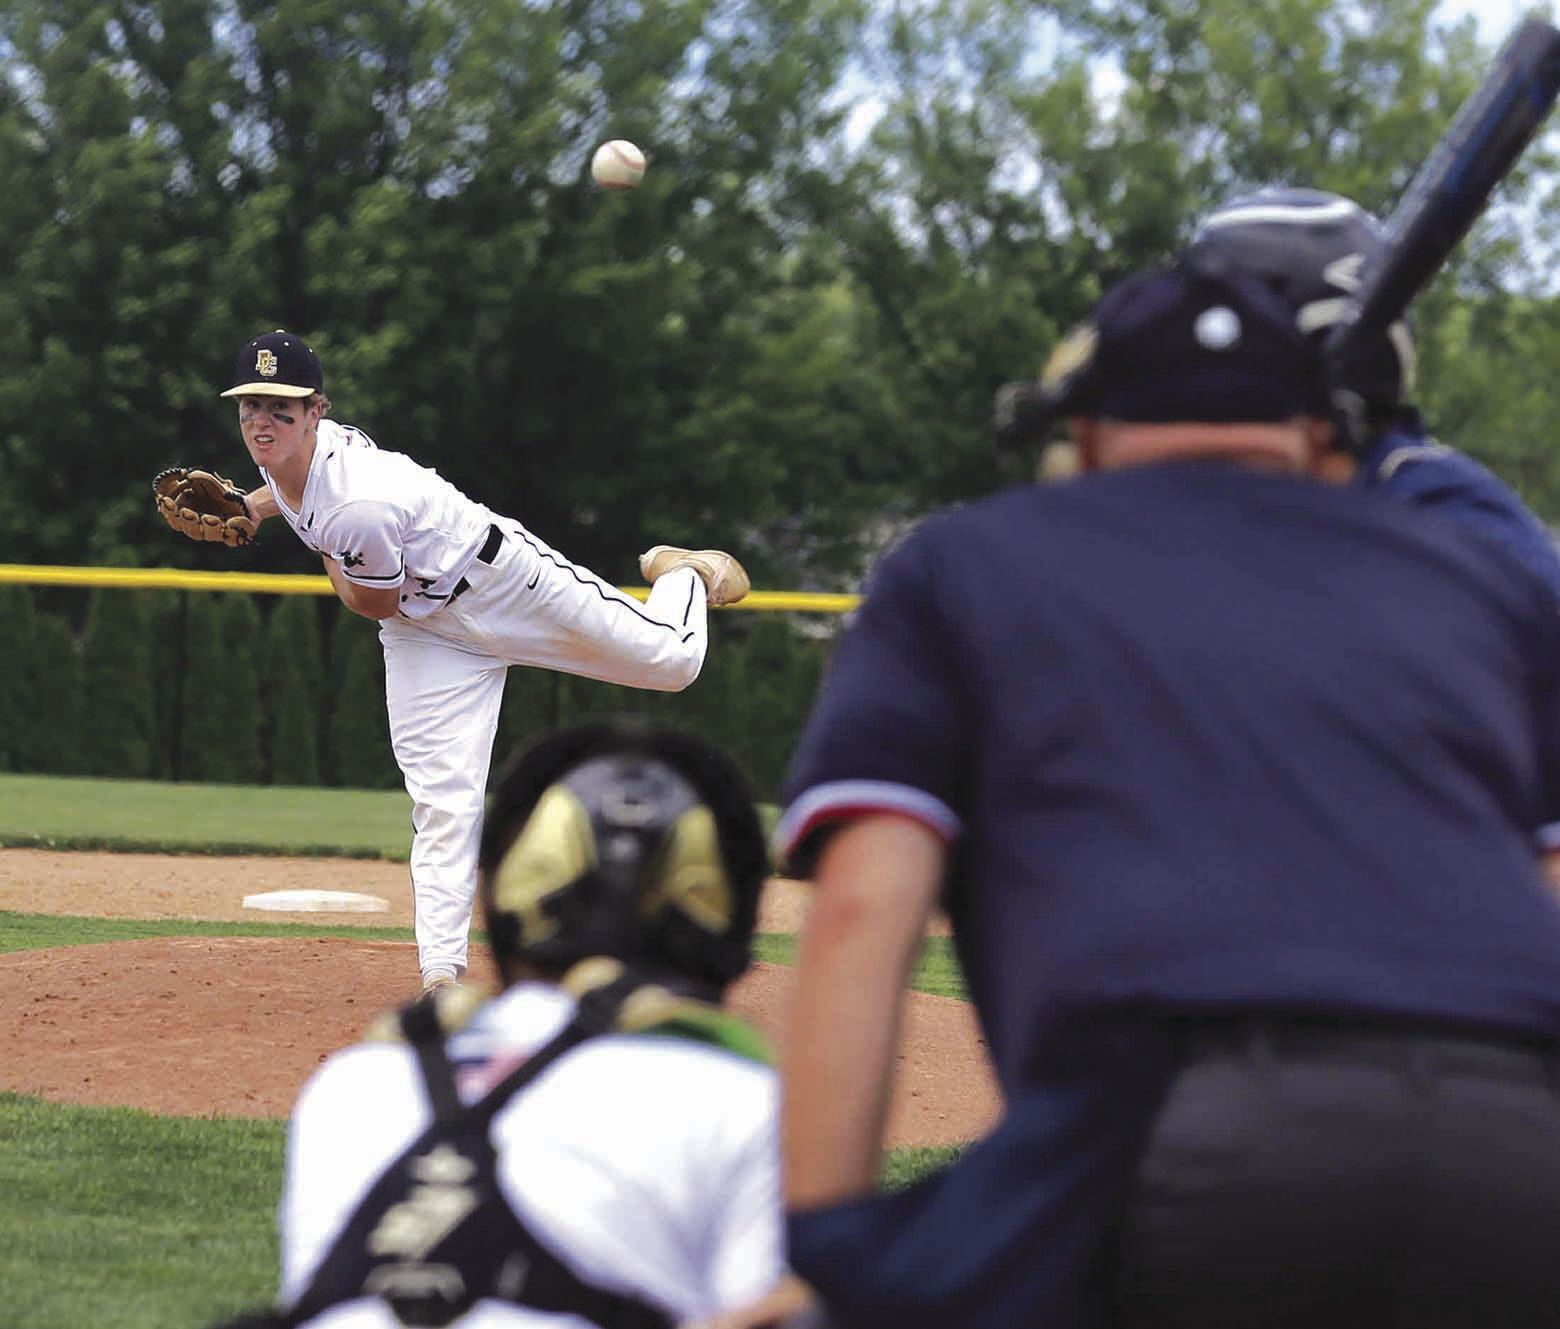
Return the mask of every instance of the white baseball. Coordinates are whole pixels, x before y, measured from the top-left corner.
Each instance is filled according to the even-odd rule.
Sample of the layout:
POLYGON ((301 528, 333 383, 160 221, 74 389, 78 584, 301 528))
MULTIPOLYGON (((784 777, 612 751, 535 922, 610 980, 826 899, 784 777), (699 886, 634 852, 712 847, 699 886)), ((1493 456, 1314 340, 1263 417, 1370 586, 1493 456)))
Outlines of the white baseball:
POLYGON ((592 159, 591 170, 594 179, 601 187, 617 190, 633 189, 641 182, 646 169, 646 160, 642 151, 634 144, 626 140, 611 140, 598 147, 592 159))

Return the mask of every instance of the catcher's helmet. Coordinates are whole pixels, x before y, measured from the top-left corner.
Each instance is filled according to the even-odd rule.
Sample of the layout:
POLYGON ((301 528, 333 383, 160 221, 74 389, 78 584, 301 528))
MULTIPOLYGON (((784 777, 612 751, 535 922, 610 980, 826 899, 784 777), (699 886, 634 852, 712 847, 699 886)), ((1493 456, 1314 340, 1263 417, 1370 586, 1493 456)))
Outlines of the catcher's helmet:
POLYGON ((482 898, 494 953, 559 970, 589 957, 608 956, 668 985, 713 998, 748 966, 760 888, 768 869, 768 855, 756 810, 736 766, 707 743, 673 730, 602 721, 561 730, 524 752, 500 779, 490 801, 481 850, 482 898))
MULTIPOLYGON (((1365 267, 1376 260, 1384 246, 1383 227, 1374 216, 1345 196, 1315 189, 1269 188, 1231 200, 1204 217, 1194 235, 1190 251, 1202 262, 1221 264, 1269 284, 1294 309, 1298 329, 1319 343, 1345 315, 1365 267)), ((1414 347, 1406 322, 1399 321, 1366 343, 1348 365, 1339 367, 1331 388, 1351 395, 1371 413, 1382 414, 1402 404, 1413 391, 1414 347)))

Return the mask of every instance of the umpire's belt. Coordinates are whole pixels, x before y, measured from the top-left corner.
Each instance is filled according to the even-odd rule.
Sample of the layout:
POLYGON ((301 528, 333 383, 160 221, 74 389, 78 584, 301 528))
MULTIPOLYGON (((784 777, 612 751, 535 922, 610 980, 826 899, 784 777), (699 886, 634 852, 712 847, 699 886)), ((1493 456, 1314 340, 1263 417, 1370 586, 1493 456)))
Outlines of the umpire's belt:
POLYGON ((1560 1085, 1560 1045, 1555 1040, 1505 1031, 1454 1029, 1441 1022, 1383 1021, 1364 1017, 1352 1022, 1345 1014, 1332 1019, 1273 1015, 1249 1015, 1189 1022, 1182 1026, 1184 1052, 1190 1061, 1227 1056, 1300 1061, 1317 1060, 1371 1065, 1380 1068, 1430 1070, 1449 1075, 1467 1075, 1526 1081, 1541 1080, 1560 1085))
MULTIPOLYGON (((495 524, 490 524, 485 542, 475 556, 476 560, 491 565, 494 561, 503 543, 503 531, 495 524)), ((448 598, 446 604, 451 604, 470 588, 470 582, 463 575, 448 598)))

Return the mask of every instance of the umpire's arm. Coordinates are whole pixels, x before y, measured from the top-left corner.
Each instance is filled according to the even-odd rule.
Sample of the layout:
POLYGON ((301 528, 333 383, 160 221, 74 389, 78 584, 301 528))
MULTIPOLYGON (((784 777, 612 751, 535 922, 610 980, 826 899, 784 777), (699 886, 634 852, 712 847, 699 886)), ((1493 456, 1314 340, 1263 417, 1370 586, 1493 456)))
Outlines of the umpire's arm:
POLYGON ((879 1171, 904 991, 943 882, 947 853, 943 840, 924 823, 896 814, 869 814, 837 831, 823 849, 814 876, 817 891, 799 949, 796 980, 782 1062, 783 1093, 782 1138, 787 1209, 805 1209, 834 1203, 873 1189, 879 1171))

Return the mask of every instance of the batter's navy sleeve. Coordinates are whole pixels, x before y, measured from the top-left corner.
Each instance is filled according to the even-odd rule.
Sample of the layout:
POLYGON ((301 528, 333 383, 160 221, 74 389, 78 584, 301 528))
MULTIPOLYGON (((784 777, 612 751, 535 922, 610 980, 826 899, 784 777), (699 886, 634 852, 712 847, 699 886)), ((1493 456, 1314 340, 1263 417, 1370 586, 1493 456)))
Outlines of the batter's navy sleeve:
POLYGON ((1496 543, 1545 581, 1560 603, 1560 552, 1551 533, 1510 487, 1473 458, 1431 439, 1411 423, 1383 434, 1362 456, 1359 476, 1364 486, 1378 489, 1415 507, 1436 511, 1465 524, 1496 543))
MULTIPOLYGON (((1361 457, 1359 482, 1414 506, 1450 517, 1492 541, 1537 575, 1560 602, 1560 550, 1548 529, 1509 486, 1476 460, 1427 436, 1414 414, 1406 414, 1397 427, 1382 434, 1361 457)), ((1544 853, 1560 852, 1560 824, 1542 827, 1535 840, 1544 853)))
POLYGON ((829 829, 852 817, 873 812, 896 813, 919 821, 948 842, 958 838, 964 795, 959 780, 971 731, 955 640, 939 616, 938 567, 923 542, 913 536, 885 559, 870 580, 861 609, 841 640, 829 668, 825 686, 799 743, 776 840, 789 871, 807 873, 829 829))
POLYGON ((1128 1198, 1137 1162, 1176 1065, 1173 1036, 1143 1021, 1121 1021, 1075 1030, 1071 1056, 1057 1055, 1053 1077, 1010 1101, 999 1125, 944 1172, 904 1191, 788 1215, 789 1263, 814 1288, 839 1322, 853 1329, 944 1329, 951 1325, 978 1325, 985 1329, 1099 1329, 1111 1270, 1099 1257, 1128 1198))

